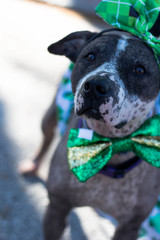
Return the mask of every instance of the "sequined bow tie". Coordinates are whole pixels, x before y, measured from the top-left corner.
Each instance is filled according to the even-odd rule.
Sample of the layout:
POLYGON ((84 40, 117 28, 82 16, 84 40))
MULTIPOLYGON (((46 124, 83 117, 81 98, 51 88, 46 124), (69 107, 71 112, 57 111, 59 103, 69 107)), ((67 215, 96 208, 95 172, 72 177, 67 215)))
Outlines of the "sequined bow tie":
POLYGON ((84 182, 100 171, 107 163, 112 157, 115 153, 132 151, 138 156, 142 159, 154 166, 160 168, 160 115, 156 115, 149 119, 136 131, 127 137, 121 138, 107 138, 103 137, 88 129, 71 129, 67 145, 68 149, 68 160, 70 169, 75 175, 79 181, 84 182))

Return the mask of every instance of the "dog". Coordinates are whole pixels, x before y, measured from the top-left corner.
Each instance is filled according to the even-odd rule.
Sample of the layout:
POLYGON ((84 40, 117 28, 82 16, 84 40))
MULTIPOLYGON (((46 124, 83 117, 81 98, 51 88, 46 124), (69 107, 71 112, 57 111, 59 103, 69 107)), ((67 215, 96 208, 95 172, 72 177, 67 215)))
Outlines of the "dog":
MULTIPOLYGON (((65 226, 65 218, 73 207, 88 206, 95 208, 99 208, 103 211, 112 216, 119 222, 113 240, 133 240, 137 239, 139 228, 141 224, 151 211, 157 200, 160 190, 159 182, 160 180, 160 173, 158 169, 143 161, 130 171, 122 179, 112 178, 99 173, 84 183, 79 182, 69 170, 67 160, 67 142, 70 129, 78 126, 79 117, 84 119, 83 123, 90 129, 103 136, 114 138, 121 138, 129 135, 139 128, 148 117, 154 107, 155 102, 159 92, 160 84, 160 74, 157 62, 151 49, 138 38, 128 33, 115 30, 114 31, 99 35, 86 31, 72 33, 63 39, 53 44, 49 48, 49 52, 54 54, 63 55, 75 63, 71 79, 74 98, 74 112, 72 112, 66 131, 55 152, 51 163, 47 185, 50 202, 47 209, 44 221, 44 230, 45 240, 54 240, 59 239, 65 226)), ((52 129, 56 126, 55 101, 51 106, 43 122, 43 127, 47 141, 48 134, 48 144, 53 135, 52 129)), ((124 153, 123 152, 113 156, 110 162, 113 166, 117 165, 135 157, 132 152, 124 153)))
MULTIPOLYGON (((101 35, 85 31, 72 33, 63 39, 53 44, 49 48, 49 52, 51 53, 65 56, 75 63, 71 79, 74 98, 74 112, 72 112, 66 131, 56 150, 51 163, 47 185, 50 202, 44 220, 44 234, 46 240, 54 240, 59 239, 65 226, 65 219, 72 207, 88 205, 95 208, 99 208, 115 218, 119 224, 114 236, 113 240, 137 240, 138 230, 142 222, 150 212, 157 200, 160 190, 159 182, 160 178, 160 174, 158 169, 143 161, 130 171, 121 179, 111 178, 101 173, 97 174, 85 183, 80 183, 69 170, 67 160, 67 142, 70 129, 78 126, 79 117, 84 119, 83 124, 102 136, 114 138, 120 138, 129 135, 141 126, 148 117, 154 107, 155 101, 158 95, 160 86, 160 75, 158 65, 151 49, 139 39, 128 33, 124 32, 120 32, 116 30, 101 35)), ((42 122, 42 130, 44 134, 44 139, 42 145, 38 154, 28 168, 24 167, 25 171, 31 173, 35 173, 39 167, 43 157, 53 137, 57 122, 55 101, 53 101, 46 114, 42 122)), ((115 154, 110 162, 114 167, 135 157, 132 152, 115 154)), ((152 29, 152 34, 155 30, 157 34, 157 29, 152 29)))

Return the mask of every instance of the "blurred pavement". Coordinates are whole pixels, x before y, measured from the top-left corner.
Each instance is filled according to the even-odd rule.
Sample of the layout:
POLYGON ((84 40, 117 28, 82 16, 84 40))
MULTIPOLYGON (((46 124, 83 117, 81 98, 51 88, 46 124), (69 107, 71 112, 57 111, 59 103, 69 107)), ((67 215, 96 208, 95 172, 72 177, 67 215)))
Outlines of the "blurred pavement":
POLYGON ((60 6, 66 7, 71 9, 75 9, 79 11, 84 13, 88 14, 92 15, 91 14, 95 15, 95 10, 94 10, 96 6, 100 3, 101 0, 36 0, 36 1, 49 3, 50 4, 60 6))
MULTIPOLYGON (((69 61, 63 57, 54 56, 49 54, 46 49, 48 45, 58 40, 73 31, 86 30, 94 30, 98 27, 103 28, 104 24, 97 17, 88 19, 87 16, 83 16, 70 10, 38 3, 33 1, 13 0, 4 0, 0 2, 0 240, 42 240, 42 220, 44 212, 48 202, 45 186, 45 181, 48 169, 49 161, 53 152, 58 138, 54 142, 49 152, 37 178, 25 178, 19 175, 17 170, 19 163, 27 158, 31 158, 40 144, 41 138, 40 124, 43 115, 52 100, 55 93, 57 84, 68 65, 69 61)), ((111 225, 109 232, 106 232, 106 222, 103 217, 99 220, 99 216, 91 209, 87 207, 83 209, 75 209, 71 214, 68 221, 72 224, 66 228, 64 239, 67 240, 106 239, 107 234, 112 234, 113 230, 111 225)))

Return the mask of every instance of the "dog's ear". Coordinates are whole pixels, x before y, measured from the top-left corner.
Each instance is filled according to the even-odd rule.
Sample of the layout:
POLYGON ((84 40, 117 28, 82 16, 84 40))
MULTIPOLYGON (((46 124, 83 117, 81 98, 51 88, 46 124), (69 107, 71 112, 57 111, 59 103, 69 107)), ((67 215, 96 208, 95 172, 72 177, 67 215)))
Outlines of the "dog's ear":
POLYGON ((155 23, 151 29, 150 28, 150 32, 156 37, 159 37, 160 35, 160 12, 159 15, 155 23))
POLYGON ((92 33, 88 31, 82 31, 78 32, 75 32, 70 34, 64 38, 59 41, 55 43, 54 43, 48 47, 48 51, 53 54, 62 55, 64 55, 68 58, 73 62, 75 62, 81 49, 85 46, 89 39, 90 39, 97 33, 92 33))

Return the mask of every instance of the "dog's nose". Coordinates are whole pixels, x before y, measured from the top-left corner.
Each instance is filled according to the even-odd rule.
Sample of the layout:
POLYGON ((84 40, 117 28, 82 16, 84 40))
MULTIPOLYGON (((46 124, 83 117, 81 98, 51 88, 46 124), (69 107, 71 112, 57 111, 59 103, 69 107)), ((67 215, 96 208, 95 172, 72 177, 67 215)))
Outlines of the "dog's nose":
POLYGON ((101 97, 102 95, 102 97, 107 95, 109 90, 111 89, 109 88, 111 87, 107 86, 106 81, 103 80, 105 79, 100 79, 98 80, 88 80, 84 83, 83 88, 84 93, 87 94, 87 93, 94 94, 98 97, 101 97))

